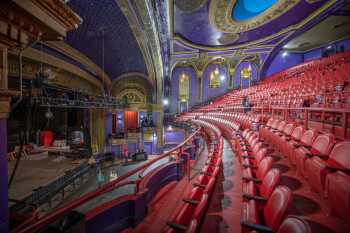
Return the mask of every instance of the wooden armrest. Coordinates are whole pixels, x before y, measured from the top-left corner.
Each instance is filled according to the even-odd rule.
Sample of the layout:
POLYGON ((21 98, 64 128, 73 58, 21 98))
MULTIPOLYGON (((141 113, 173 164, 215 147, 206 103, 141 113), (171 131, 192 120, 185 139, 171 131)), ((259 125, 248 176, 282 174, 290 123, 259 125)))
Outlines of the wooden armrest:
POLYGON ((242 156, 242 158, 253 159, 255 159, 255 157, 247 155, 243 155, 245 156, 242 156))
POLYGON ((309 145, 301 145, 307 149, 311 149, 313 147, 309 145))
POLYGON ((267 199, 263 197, 254 195, 252 195, 244 193, 242 196, 244 198, 249 200, 253 200, 261 202, 265 202, 263 203, 267 202, 267 199))
POLYGON ((191 199, 184 198, 183 201, 192 205, 198 205, 199 201, 191 199))
POLYGON ((268 233, 273 233, 272 229, 266 226, 259 224, 252 223, 247 221, 241 221, 241 226, 255 230, 259 232, 268 233))
POLYGON ((183 231, 186 231, 187 230, 187 226, 173 222, 167 221, 167 225, 172 228, 175 229, 183 231))

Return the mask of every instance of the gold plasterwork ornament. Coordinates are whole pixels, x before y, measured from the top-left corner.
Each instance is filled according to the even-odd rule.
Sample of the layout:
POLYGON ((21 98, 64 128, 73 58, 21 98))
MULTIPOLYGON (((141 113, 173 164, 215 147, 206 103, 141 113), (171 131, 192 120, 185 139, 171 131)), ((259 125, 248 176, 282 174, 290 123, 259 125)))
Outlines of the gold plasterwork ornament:
POLYGON ((178 100, 182 102, 185 102, 189 100, 190 92, 190 86, 189 77, 186 73, 182 73, 179 78, 178 85, 178 100))
POLYGON ((251 79, 252 75, 252 68, 250 63, 249 66, 247 68, 243 68, 241 71, 241 78, 244 79, 251 79))
POLYGON ((237 0, 215 0, 210 3, 209 17, 210 23, 220 31, 228 33, 239 33, 251 30, 259 27, 277 18, 289 10, 293 7, 301 1, 299 0, 280 0, 268 9, 260 14, 251 19, 242 21, 237 21, 232 18, 232 11, 235 5, 237 0))

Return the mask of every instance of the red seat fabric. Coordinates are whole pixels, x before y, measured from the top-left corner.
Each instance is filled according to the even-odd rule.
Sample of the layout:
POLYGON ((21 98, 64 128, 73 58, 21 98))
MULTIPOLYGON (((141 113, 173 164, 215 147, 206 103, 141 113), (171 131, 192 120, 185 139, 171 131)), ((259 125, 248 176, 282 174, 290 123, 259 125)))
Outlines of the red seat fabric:
POLYGON ((288 216, 283 222, 279 228, 277 232, 278 233, 311 233, 312 231, 310 226, 308 222, 305 220, 299 217, 295 216, 288 216))
POLYGON ((311 146, 317 135, 316 131, 314 130, 306 130, 303 134, 300 139, 300 141, 295 140, 289 141, 287 146, 286 148, 287 156, 289 157, 289 161, 291 161, 291 164, 296 164, 295 151, 296 145, 301 145, 311 146))
POLYGON ((332 210, 333 213, 342 218, 348 221, 350 221, 350 176, 342 172, 338 171, 338 172, 328 174, 326 180, 326 187, 328 195, 328 197, 332 210))
POLYGON ((333 135, 331 134, 323 134, 325 135, 320 135, 316 138, 312 144, 311 150, 304 147, 297 148, 295 151, 296 164, 297 170, 302 176, 305 176, 305 162, 308 158, 307 155, 318 156, 322 156, 327 157, 329 154, 334 144, 335 140, 333 135))
POLYGON ((263 207, 262 212, 262 219, 260 219, 259 214, 259 210, 257 203, 253 200, 243 203, 242 210, 242 222, 243 232, 249 232, 253 229, 249 229, 244 223, 245 222, 256 224, 260 224, 263 223, 273 231, 276 232, 286 214, 289 206, 292 200, 292 192, 288 187, 284 186, 279 186, 275 188, 267 202, 263 207))
POLYGON ((266 199, 268 199, 273 191, 280 182, 280 172, 278 169, 274 168, 269 170, 269 171, 263 179, 261 184, 254 184, 254 182, 243 183, 243 189, 242 187, 243 194, 247 194, 256 196, 260 196, 266 199))
POLYGON ((309 183, 312 189, 317 192, 322 192, 324 189, 325 180, 326 176, 329 172, 327 166, 336 170, 350 170, 350 142, 342 142, 335 145, 329 156, 328 160, 317 157, 314 157, 305 161, 305 173, 308 178, 309 183))

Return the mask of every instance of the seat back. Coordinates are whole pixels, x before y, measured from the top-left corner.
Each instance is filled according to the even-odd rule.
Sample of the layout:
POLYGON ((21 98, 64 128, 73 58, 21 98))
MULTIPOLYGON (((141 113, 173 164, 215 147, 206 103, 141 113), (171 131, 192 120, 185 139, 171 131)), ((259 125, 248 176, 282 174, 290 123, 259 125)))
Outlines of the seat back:
POLYGON ((328 161, 331 163, 335 163, 336 166, 339 166, 346 169, 350 169, 350 141, 346 141, 348 142, 341 142, 336 144, 332 150, 330 154, 329 159, 328 161))
POLYGON ((286 126, 286 122, 284 121, 282 121, 278 124, 277 129, 277 130, 282 131, 283 131, 284 127, 286 126))
POLYGON ((260 164, 261 160, 265 158, 267 153, 267 148, 261 148, 256 152, 255 157, 255 161, 257 165, 260 164))
POLYGON ((317 133, 316 132, 315 130, 306 130, 303 134, 300 140, 303 144, 310 145, 312 144, 315 138, 317 133))
POLYGON ((324 134, 317 136, 317 137, 312 144, 312 151, 318 153, 325 155, 328 155, 333 147, 335 142, 334 135, 330 134, 324 134))
POLYGON ((291 135, 291 134, 293 131, 294 127, 295 127, 293 123, 288 123, 290 124, 286 124, 283 130, 283 132, 287 135, 291 135))
POLYGON ((263 147, 263 143, 261 142, 256 143, 253 147, 252 150, 254 154, 254 155, 263 147))
POLYGON ((272 158, 270 157, 264 157, 266 158, 262 159, 258 166, 257 173, 256 171, 256 176, 257 178, 262 180, 270 169, 271 169, 272 165, 272 158))
POLYGON ((280 170, 275 168, 273 168, 269 170, 264 178, 260 187, 260 192, 261 196, 267 199, 268 199, 273 191, 280 182, 280 170))
POLYGON ((305 220, 299 217, 295 216, 288 216, 283 222, 279 228, 277 232, 278 233, 311 233, 312 231, 310 226, 308 222, 305 220))
POLYGON ((298 126, 294 128, 292 133, 291 135, 293 139, 300 140, 304 132, 304 128, 302 126, 298 126))
POLYGON ((292 200, 292 191, 286 186, 279 186, 275 188, 267 202, 265 207, 263 211, 263 215, 265 220, 266 225, 271 228, 274 232, 277 231, 278 228, 287 212, 287 210, 292 200))
POLYGON ((276 129, 278 127, 280 120, 276 119, 271 123, 271 127, 274 129, 276 129))
POLYGON ((271 126, 274 120, 273 118, 271 118, 267 121, 266 125, 268 126, 271 126))

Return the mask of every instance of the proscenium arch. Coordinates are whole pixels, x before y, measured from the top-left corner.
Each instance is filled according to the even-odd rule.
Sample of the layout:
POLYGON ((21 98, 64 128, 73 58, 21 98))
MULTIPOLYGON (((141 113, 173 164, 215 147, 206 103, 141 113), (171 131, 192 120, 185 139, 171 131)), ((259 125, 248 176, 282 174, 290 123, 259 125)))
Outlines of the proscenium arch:
POLYGON ((128 90, 134 89, 144 94, 148 103, 155 103, 156 101, 156 97, 157 97, 154 92, 154 88, 145 74, 141 73, 133 72, 131 73, 126 73, 121 75, 115 79, 113 81, 111 86, 109 90, 109 92, 112 96, 114 92, 121 92, 126 89, 130 89, 128 90))

